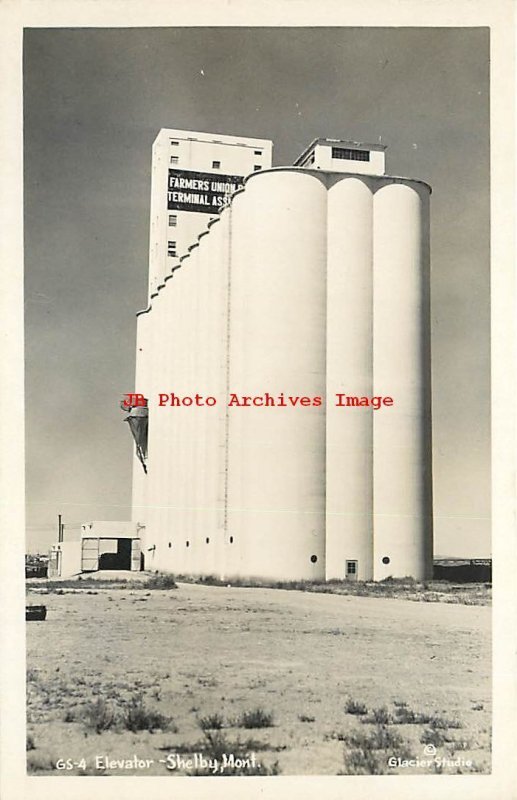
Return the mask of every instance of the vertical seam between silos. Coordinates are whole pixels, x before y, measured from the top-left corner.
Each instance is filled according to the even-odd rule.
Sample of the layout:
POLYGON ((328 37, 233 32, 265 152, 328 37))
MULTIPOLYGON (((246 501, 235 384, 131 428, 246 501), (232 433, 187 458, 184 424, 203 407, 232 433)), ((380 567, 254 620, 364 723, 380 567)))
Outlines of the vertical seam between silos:
MULTIPOLYGON (((385 184, 377 181, 371 188, 371 308, 371 329, 370 333, 371 347, 371 392, 373 397, 376 385, 375 376, 375 298, 376 276, 376 250, 375 246, 376 240, 376 206, 375 197, 377 189, 385 184)), ((371 468, 370 529, 369 535, 370 543, 370 552, 371 562, 369 566, 370 576, 366 579, 375 580, 375 559, 376 551, 375 528, 375 463, 376 459, 375 436, 375 414, 371 410, 370 444, 371 450, 371 468)))
MULTIPOLYGON (((230 380, 230 355, 231 333, 231 297, 232 275, 232 227, 233 209, 231 205, 228 209, 228 266, 227 287, 226 310, 226 362, 225 366, 226 374, 225 386, 226 398, 229 396, 230 380)), ((228 529, 228 502, 229 480, 229 408, 226 400, 225 420, 224 443, 224 500, 223 523, 223 535, 226 536, 228 529)), ((226 547, 223 548, 223 570, 226 571, 226 547)))

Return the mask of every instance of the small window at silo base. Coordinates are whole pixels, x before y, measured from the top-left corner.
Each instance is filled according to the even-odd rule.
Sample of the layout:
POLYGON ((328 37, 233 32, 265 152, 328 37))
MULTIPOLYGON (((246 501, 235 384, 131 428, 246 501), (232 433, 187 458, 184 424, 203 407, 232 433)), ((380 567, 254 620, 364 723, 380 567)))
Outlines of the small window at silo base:
POLYGON ((386 556, 382 558, 382 563, 386 565, 390 563, 390 558, 386 556))
POLYGON ((370 161, 370 152, 366 150, 344 148, 338 147, 332 147, 332 158, 335 159, 349 160, 364 161, 370 161))
POLYGON ((313 563, 317 563, 318 558, 317 557, 316 555, 311 555, 310 560, 313 563))

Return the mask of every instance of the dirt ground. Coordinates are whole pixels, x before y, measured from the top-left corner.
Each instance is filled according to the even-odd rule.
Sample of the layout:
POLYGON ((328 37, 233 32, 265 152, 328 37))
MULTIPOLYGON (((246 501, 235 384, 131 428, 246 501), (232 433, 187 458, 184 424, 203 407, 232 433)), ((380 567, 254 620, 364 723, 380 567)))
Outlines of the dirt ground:
POLYGON ((294 775, 466 773, 490 771, 490 607, 483 606, 311 593, 259 588, 228 588, 184 583, 169 591, 134 588, 63 589, 62 593, 28 590, 27 602, 47 605, 46 622, 27 622, 28 772, 40 775, 122 775, 271 774, 294 775))

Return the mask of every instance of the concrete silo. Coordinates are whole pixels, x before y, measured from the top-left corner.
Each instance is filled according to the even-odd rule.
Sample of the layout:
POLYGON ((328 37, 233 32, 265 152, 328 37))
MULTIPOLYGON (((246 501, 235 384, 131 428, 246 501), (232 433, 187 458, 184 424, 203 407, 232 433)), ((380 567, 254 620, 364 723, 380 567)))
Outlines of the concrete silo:
POLYGON ((432 569, 432 492, 430 319, 429 215, 429 191, 427 185, 409 181, 385 184, 374 194, 374 284, 373 329, 374 350, 373 393, 392 395, 395 404, 385 413, 373 412, 374 434, 373 442, 374 464, 373 512, 374 518, 374 579, 410 576, 420 579, 430 578, 432 569))
POLYGON ((358 580, 371 579, 373 564, 373 418, 371 409, 359 408, 342 409, 333 403, 335 393, 345 393, 362 396, 373 396, 373 339, 372 334, 373 284, 373 195, 371 187, 361 178, 345 177, 331 182, 328 191, 327 309, 326 384, 327 389, 326 450, 326 541, 327 545, 326 574, 327 580, 355 576, 358 580))
MULTIPOLYGON (((230 283, 229 391, 240 396, 262 397, 267 391, 271 397, 325 396, 326 219, 327 191, 320 177, 295 170, 272 170, 253 177, 242 192, 235 195, 232 203, 230 283)), ((319 579, 324 577, 325 533, 325 406, 259 406, 229 407, 228 474, 227 575, 252 575, 270 578, 296 578, 319 579)))

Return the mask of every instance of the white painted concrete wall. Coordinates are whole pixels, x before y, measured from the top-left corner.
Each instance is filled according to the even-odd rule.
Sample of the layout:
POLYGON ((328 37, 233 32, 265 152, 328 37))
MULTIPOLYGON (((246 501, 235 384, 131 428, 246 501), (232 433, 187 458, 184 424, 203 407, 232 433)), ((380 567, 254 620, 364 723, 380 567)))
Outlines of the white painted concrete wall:
POLYGON ((59 573, 56 577, 66 578, 81 573, 81 540, 78 541, 68 541, 57 543, 51 546, 51 553, 60 552, 59 563, 59 573))
POLYGON ((332 157, 332 146, 346 148, 346 144, 338 144, 316 144, 314 151, 314 162, 311 168, 315 168, 330 172, 341 172, 372 175, 376 175, 380 176, 385 174, 385 154, 383 150, 370 150, 367 145, 358 149, 369 150, 370 155, 369 161, 363 161, 335 158, 332 157))
POLYGON ((171 270, 178 266, 180 258, 188 253, 188 249, 197 240, 197 236, 208 227, 210 220, 217 216, 217 208, 212 215, 193 211, 167 210, 168 168, 206 173, 213 175, 234 175, 243 177, 253 172, 256 166, 265 169, 271 167, 273 146, 271 140, 171 129, 161 129, 153 145, 152 154, 152 177, 151 200, 150 243, 149 297, 153 296, 171 270), (176 241, 177 257, 167 256, 167 241, 176 241), (171 228, 169 221, 169 214, 176 214, 177 224, 171 228), (220 162, 220 168, 213 168, 214 162, 220 162), (171 163, 171 157, 176 158, 178 163, 171 163))

